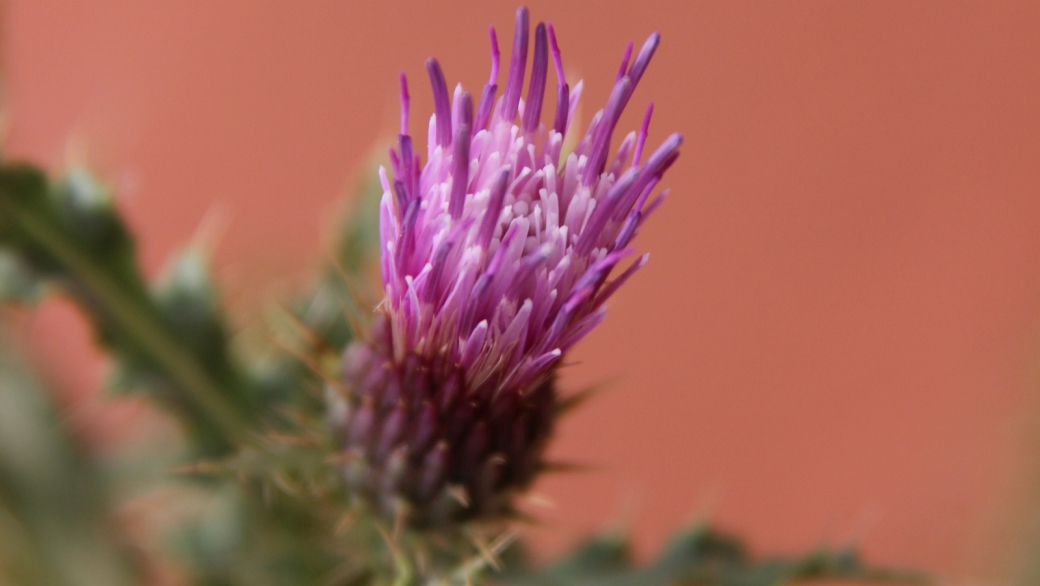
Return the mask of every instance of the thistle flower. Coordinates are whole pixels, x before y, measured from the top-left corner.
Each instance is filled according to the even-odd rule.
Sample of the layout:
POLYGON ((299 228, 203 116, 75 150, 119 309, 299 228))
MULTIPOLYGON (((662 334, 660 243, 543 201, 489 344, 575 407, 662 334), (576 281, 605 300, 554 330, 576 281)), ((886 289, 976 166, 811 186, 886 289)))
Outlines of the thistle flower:
POLYGON ((380 208, 381 265, 385 296, 366 340, 353 343, 344 356, 344 378, 353 393, 337 414, 349 459, 346 476, 353 491, 390 516, 404 515, 415 525, 435 525, 508 513, 511 494, 528 485, 541 466, 543 449, 553 429, 556 373, 564 353, 605 318, 605 301, 647 261, 647 254, 637 258, 609 282, 607 277, 635 250, 629 245, 643 222, 665 197, 666 191, 649 200, 664 171, 676 160, 682 136, 674 133, 644 161, 642 155, 653 105, 649 106, 640 131, 628 133, 612 157, 609 150, 615 127, 658 45, 659 34, 652 34, 632 61, 632 43, 627 46, 610 99, 569 154, 562 151, 582 90, 581 81, 572 89, 564 80, 561 53, 551 24, 537 24, 527 101, 521 99, 528 53, 529 19, 526 7, 517 11, 514 45, 503 94, 496 102, 499 55, 495 30, 491 27, 492 73, 477 103, 458 85, 451 101, 441 65, 433 58, 426 62, 436 110, 430 119, 426 165, 422 166, 409 132, 409 96, 406 78, 401 74, 401 130, 397 149, 390 151, 392 177, 380 167, 383 195, 380 208), (551 127, 540 123, 551 55, 557 79, 555 115, 551 127))

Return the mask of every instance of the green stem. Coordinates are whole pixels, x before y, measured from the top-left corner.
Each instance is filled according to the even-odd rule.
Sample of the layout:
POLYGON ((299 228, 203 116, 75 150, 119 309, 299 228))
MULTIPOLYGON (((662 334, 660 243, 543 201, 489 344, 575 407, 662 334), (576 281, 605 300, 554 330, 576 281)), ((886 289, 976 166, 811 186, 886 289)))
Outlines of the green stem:
POLYGON ((149 311, 144 310, 101 271, 97 270, 88 258, 57 231, 25 210, 15 209, 15 217, 26 233, 73 272, 125 331, 160 364, 179 385, 214 422, 230 441, 240 445, 251 443, 248 423, 234 407, 223 398, 220 387, 179 343, 149 311))

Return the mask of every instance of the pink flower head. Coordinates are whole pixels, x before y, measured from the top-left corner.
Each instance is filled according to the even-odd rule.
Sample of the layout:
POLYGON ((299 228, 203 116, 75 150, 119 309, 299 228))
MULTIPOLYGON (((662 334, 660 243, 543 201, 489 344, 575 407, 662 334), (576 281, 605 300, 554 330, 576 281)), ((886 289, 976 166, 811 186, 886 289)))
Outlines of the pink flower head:
POLYGON ((652 103, 639 132, 630 132, 611 155, 613 130, 659 44, 659 34, 652 34, 630 64, 632 45, 628 45, 610 98, 570 153, 564 153, 564 142, 581 94, 581 81, 572 90, 564 79, 561 55, 552 25, 537 24, 527 100, 521 98, 528 56, 529 24, 527 8, 518 9, 514 45, 502 97, 496 100, 499 57, 495 29, 491 28, 492 74, 477 103, 458 85, 451 99, 440 64, 432 58, 426 62, 436 108, 430 119, 425 166, 421 164, 408 131, 409 97, 405 76, 401 76, 402 117, 398 148, 390 152, 392 177, 381 167, 380 246, 385 298, 380 309, 385 316, 375 341, 348 352, 347 376, 371 405, 358 409, 347 444, 368 454, 369 466, 380 466, 399 445, 399 457, 426 471, 398 480, 411 503, 432 499, 443 482, 460 484, 488 498, 504 488, 525 486, 540 461, 541 447, 550 432, 554 399, 552 378, 563 354, 605 318, 605 302, 648 258, 641 255, 608 281, 616 267, 635 252, 630 244, 644 220, 661 203, 666 191, 650 199, 658 182, 677 157, 682 138, 675 133, 643 160, 652 103), (551 55, 558 80, 552 126, 542 124, 542 111, 551 55), (357 432, 356 421, 362 411, 366 433, 357 432), (384 431, 370 438, 376 420, 384 431), (492 460, 496 471, 485 472, 492 460))
POLYGON ((659 34, 651 35, 629 68, 622 69, 606 108, 596 114, 587 132, 571 153, 561 156, 565 135, 581 93, 581 82, 572 94, 562 76, 560 53, 551 25, 536 26, 532 72, 526 102, 521 99, 528 45, 528 13, 524 7, 518 11, 516 40, 503 97, 495 103, 498 55, 493 28, 492 75, 475 109, 469 94, 457 85, 451 102, 440 65, 433 58, 426 62, 434 93, 435 113, 430 118, 427 162, 422 171, 407 130, 408 94, 402 75, 402 133, 393 159, 393 183, 382 173, 384 193, 381 205, 381 249, 386 312, 391 322, 394 360, 402 360, 410 352, 462 365, 469 385, 494 379, 496 386, 525 387, 558 362, 562 354, 604 319, 604 301, 647 259, 644 254, 610 284, 606 280, 616 266, 635 251, 629 244, 642 222, 660 201, 646 202, 663 173, 676 159, 682 136, 672 135, 645 162, 640 160, 650 115, 639 133, 629 133, 611 158, 610 145, 616 124, 659 43, 659 34), (556 65, 558 82, 555 121, 548 129, 540 122, 550 52, 556 65))

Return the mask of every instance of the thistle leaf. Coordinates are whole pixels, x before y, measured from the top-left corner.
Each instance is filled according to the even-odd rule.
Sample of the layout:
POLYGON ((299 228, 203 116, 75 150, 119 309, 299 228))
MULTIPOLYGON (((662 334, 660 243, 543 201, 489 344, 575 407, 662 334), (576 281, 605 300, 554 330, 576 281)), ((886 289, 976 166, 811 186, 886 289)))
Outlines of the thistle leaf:
MULTIPOLYGON (((178 262, 166 286, 153 295, 136 265, 133 241, 107 193, 83 170, 73 170, 63 182, 53 183, 34 167, 6 164, 0 167, 0 250, 14 258, 23 275, 35 275, 38 284, 51 284, 73 298, 93 321, 99 341, 113 352, 128 377, 178 414, 191 430, 197 449, 204 453, 225 453, 235 444, 247 441, 251 406, 248 382, 226 352, 226 336, 210 290, 206 285, 196 258, 178 262)), ((33 287, 19 286, 9 270, 4 275, 5 288, 31 292, 33 287)))
POLYGON ((127 545, 115 531, 110 517, 106 478, 61 426, 53 408, 46 400, 47 394, 4 347, 0 347, 0 583, 28 586, 87 586, 97 584, 124 586, 140 583, 127 545))

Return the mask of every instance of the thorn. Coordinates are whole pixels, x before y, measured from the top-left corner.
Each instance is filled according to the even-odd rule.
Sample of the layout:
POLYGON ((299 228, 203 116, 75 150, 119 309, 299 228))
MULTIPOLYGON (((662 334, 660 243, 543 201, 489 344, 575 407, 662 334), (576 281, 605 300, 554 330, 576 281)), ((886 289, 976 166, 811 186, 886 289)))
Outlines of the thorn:
POLYGON ((520 534, 520 531, 516 529, 510 529, 499 535, 491 544, 489 548, 494 555, 499 555, 507 549, 510 545, 516 541, 520 534))
POLYGON ((593 465, 558 461, 554 462, 546 461, 542 461, 538 467, 539 471, 543 473, 560 473, 591 472, 602 470, 602 467, 593 465))
POLYGON ((330 255, 330 263, 340 278, 351 302, 358 308, 368 307, 374 305, 360 290, 349 273, 340 263, 335 257, 330 255))
POLYGON ((395 516, 392 537, 395 542, 397 541, 407 515, 407 507, 405 504, 401 504, 396 511, 395 516))
POLYGON ((351 509, 344 513, 337 522, 334 529, 334 534, 338 536, 343 534, 350 526, 352 526, 357 517, 357 513, 355 509, 351 509))
POLYGON ((501 566, 497 558, 506 548, 516 540, 520 532, 514 529, 501 534, 487 547, 476 535, 469 538, 479 551, 480 555, 470 561, 464 563, 459 571, 463 574, 465 583, 472 584, 470 576, 471 572, 478 572, 487 565, 491 565, 496 571, 501 571, 501 566))
POLYGON ((278 470, 271 474, 272 481, 287 494, 291 496, 298 497, 303 493, 297 488, 292 486, 284 475, 284 471, 278 470))
POLYGON ((357 315, 348 307, 346 302, 342 298, 338 298, 338 302, 342 313, 350 328, 355 339, 366 339, 367 335, 367 331, 362 327, 357 315))
POLYGON ((218 200, 209 207, 200 221, 190 241, 190 247, 200 251, 211 257, 216 251, 224 237, 231 222, 226 210, 227 206, 218 200))
POLYGON ((724 492, 724 488, 720 482, 711 482, 702 488, 702 492, 700 496, 698 505, 690 516, 689 523, 705 523, 714 516, 714 512, 718 509, 718 504, 721 499, 724 492))
POLYGON ((206 461, 200 461, 176 467, 171 469, 171 473, 188 475, 195 474, 217 474, 228 469, 226 467, 216 462, 206 461))
POLYGON ((496 557, 483 541, 479 538, 475 536, 471 536, 471 541, 487 564, 491 566, 496 571, 500 572, 502 568, 500 563, 496 558, 496 557))
POLYGON ((541 494, 532 492, 527 494, 522 497, 522 500, 534 506, 545 509, 556 509, 556 503, 546 496, 541 494))
POLYGON ((420 575, 425 575, 429 573, 429 556, 424 543, 420 542, 415 545, 414 558, 420 575))
POLYGON ((280 303, 276 303, 275 307, 282 310, 288 319, 299 331, 316 352, 323 353, 335 354, 331 347, 325 339, 308 324, 307 324, 297 315, 292 310, 280 303))
POLYGON ((554 407, 555 415, 559 417, 569 413, 589 400, 605 391, 611 385, 617 383, 618 377, 594 383, 558 401, 554 407))
POLYGON ((639 493, 633 490, 627 490, 621 495, 617 504, 617 509, 612 519, 609 520, 602 531, 603 534, 608 535, 626 536, 630 533, 630 529, 633 525, 633 520, 641 506, 642 500, 639 493))
POLYGON ((468 492, 466 490, 462 485, 449 485, 447 489, 450 495, 465 508, 469 508, 470 504, 468 492))
POLYGON ((868 507, 862 511, 852 525, 843 541, 845 542, 847 548, 853 549, 857 549, 871 530, 879 524, 883 516, 882 510, 877 507, 868 507))
POLYGON ((312 357, 308 356, 301 351, 280 340, 274 336, 269 336, 269 338, 275 345, 300 362, 326 383, 332 387, 343 396, 349 396, 348 391, 340 381, 325 373, 323 368, 312 357))
POLYGON ((272 431, 267 433, 266 437, 286 445, 298 447, 316 447, 320 446, 320 440, 316 437, 307 437, 299 435, 294 435, 272 431))
POLYGON ((395 565, 399 575, 394 583, 397 584, 410 584, 412 577, 412 570, 407 559, 398 545, 391 537, 389 533, 382 523, 376 521, 375 525, 390 550, 393 557, 395 565))
POLYGON ((326 463, 333 466, 350 464, 358 459, 359 455, 357 452, 351 451, 344 451, 327 457, 325 460, 326 463))
POLYGON ((386 545, 391 551, 392 554, 395 558, 401 555, 401 552, 398 545, 389 531, 384 526, 382 523, 375 523, 377 529, 384 541, 386 545))

